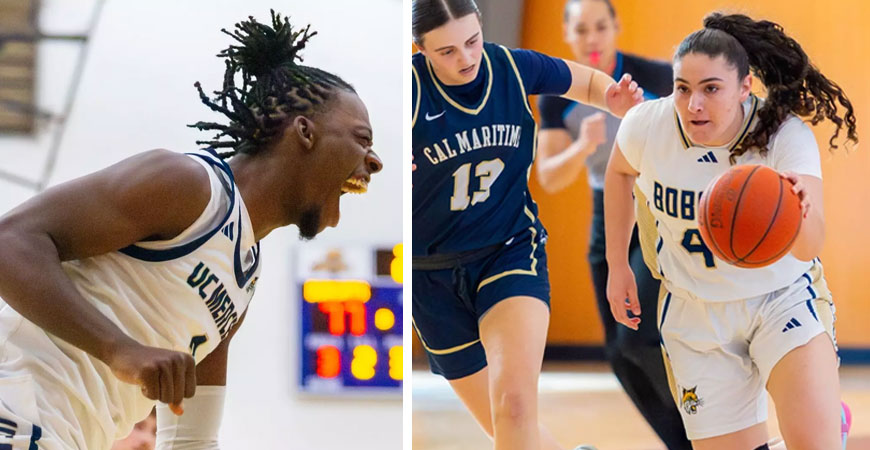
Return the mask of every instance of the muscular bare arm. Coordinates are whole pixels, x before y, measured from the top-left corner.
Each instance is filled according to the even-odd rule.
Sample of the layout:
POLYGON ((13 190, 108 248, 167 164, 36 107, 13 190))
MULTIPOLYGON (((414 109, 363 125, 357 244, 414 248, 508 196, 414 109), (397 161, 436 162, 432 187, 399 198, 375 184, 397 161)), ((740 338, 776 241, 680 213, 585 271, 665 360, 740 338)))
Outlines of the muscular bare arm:
POLYGON ((23 316, 48 332, 68 342, 107 364, 122 381, 139 384, 147 397, 170 403, 179 403, 182 397, 192 395, 195 388, 193 362, 189 355, 172 351, 145 347, 134 341, 81 296, 61 267, 61 261, 85 258, 116 250, 145 239, 168 239, 174 237, 195 221, 209 200, 210 192, 206 171, 189 157, 163 150, 155 150, 132 157, 100 171, 54 187, 32 198, 0 218, 0 297, 23 316))

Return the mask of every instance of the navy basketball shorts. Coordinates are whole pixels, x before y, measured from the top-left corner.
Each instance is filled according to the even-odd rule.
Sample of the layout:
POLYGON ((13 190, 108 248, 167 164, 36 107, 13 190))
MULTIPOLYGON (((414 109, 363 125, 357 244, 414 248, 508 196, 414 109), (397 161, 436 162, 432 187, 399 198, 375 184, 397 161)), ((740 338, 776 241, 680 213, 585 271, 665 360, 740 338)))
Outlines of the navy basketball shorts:
POLYGON ((546 231, 539 225, 527 229, 478 259, 468 262, 457 260, 450 268, 425 270, 416 265, 412 273, 412 318, 414 327, 427 353, 431 370, 449 380, 461 378, 475 373, 487 366, 485 353, 480 340, 478 323, 489 309, 502 300, 517 296, 527 296, 542 300, 549 308, 550 292, 545 248, 546 231))

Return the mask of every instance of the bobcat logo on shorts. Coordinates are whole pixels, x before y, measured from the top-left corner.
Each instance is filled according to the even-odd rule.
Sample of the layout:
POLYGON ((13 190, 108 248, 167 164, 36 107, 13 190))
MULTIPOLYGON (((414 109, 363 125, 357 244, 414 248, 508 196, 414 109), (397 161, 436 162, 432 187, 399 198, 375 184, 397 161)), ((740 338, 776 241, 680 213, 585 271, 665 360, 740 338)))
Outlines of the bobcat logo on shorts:
POLYGON ((690 389, 682 388, 681 405, 687 414, 696 414, 699 407, 703 406, 703 400, 700 399, 696 393, 697 386, 690 389))

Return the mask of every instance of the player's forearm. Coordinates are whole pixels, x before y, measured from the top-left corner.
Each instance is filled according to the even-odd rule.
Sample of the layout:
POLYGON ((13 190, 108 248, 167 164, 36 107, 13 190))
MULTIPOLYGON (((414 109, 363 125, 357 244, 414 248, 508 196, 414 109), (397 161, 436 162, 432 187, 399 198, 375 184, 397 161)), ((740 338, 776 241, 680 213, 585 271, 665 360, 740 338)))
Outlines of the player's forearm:
POLYGON ((599 70, 570 61, 566 61, 572 76, 572 83, 568 91, 562 96, 598 108, 609 113, 609 109, 606 103, 606 91, 609 86, 615 82, 610 76, 599 70))
POLYGON ((798 260, 809 261, 819 256, 821 252, 824 242, 825 230, 825 225, 822 213, 817 209, 810 209, 808 217, 803 220, 800 230, 793 246, 791 252, 798 260))
POLYGON ((565 149, 547 157, 539 157, 537 171, 539 182, 546 192, 551 193, 555 193, 565 188, 576 180, 577 177, 585 166, 587 158, 591 152, 595 150, 595 147, 584 140, 578 140, 573 142, 565 149))
POLYGON ((6 223, 0 222, 0 247, 2 254, 0 261, 0 296, 10 306, 24 317, 48 332, 79 348, 104 362, 108 360, 116 349, 136 343, 112 322, 84 299, 62 269, 56 246, 49 235, 21 231, 6 223))
POLYGON ((606 260, 611 266, 628 264, 628 252, 632 230, 635 222, 632 194, 632 190, 635 180, 635 176, 617 172, 609 166, 605 176, 604 202, 606 248, 606 260))

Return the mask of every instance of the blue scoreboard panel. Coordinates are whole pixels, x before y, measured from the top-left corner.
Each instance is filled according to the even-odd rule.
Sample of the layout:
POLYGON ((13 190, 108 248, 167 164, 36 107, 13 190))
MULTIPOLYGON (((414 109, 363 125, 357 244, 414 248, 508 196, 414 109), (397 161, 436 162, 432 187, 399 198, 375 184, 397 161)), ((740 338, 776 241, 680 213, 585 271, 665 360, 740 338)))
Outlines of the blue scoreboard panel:
POLYGON ((365 394, 388 394, 401 395, 403 363, 402 328, 403 297, 402 292, 402 248, 400 244, 393 247, 375 248, 304 248, 297 259, 297 285, 301 309, 300 390, 306 393, 326 395, 365 394))

